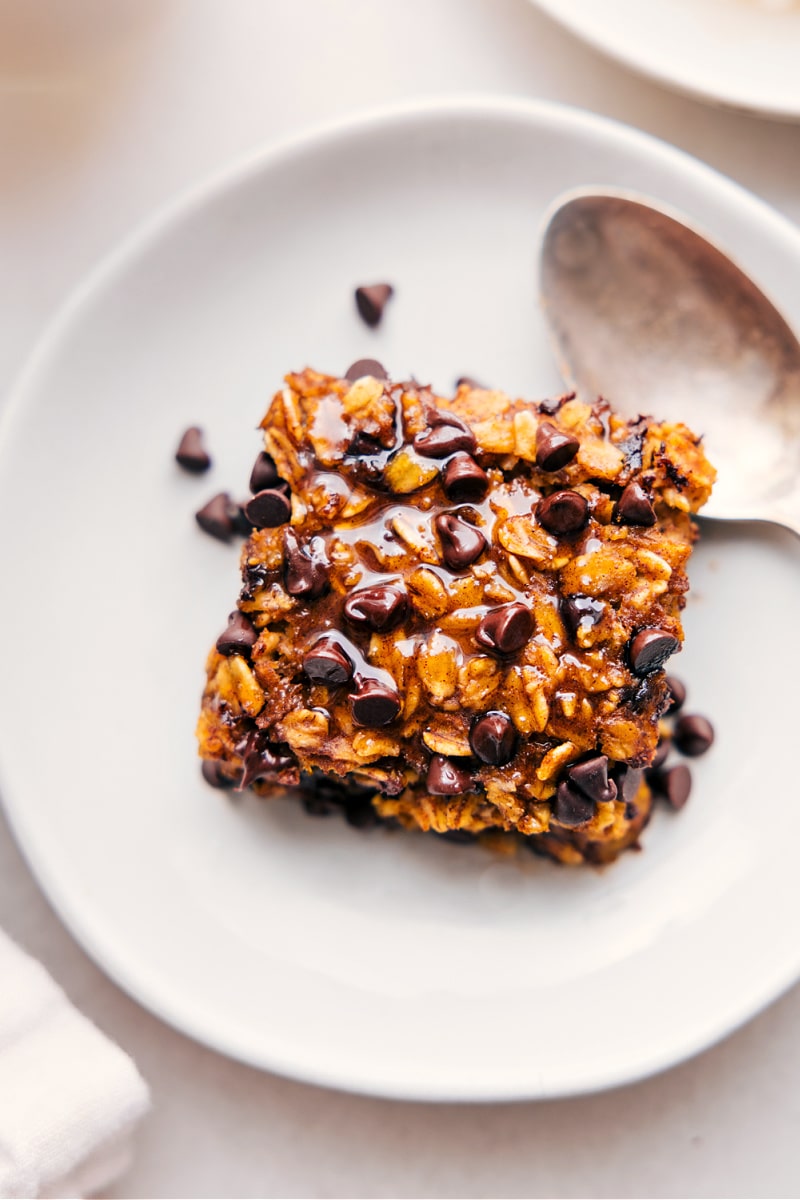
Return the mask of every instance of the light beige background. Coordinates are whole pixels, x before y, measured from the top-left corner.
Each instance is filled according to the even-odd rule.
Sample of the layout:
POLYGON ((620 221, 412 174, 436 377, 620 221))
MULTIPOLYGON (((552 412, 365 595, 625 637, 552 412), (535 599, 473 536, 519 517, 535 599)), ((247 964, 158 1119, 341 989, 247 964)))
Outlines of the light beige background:
MULTIPOLYGON (((49 315, 78 278, 135 223, 184 187, 256 146, 315 121, 408 96, 470 90, 553 98, 619 118, 677 144, 720 168, 800 221, 800 129, 701 105, 640 79, 581 46, 522 0, 49 0, 0 0, 0 389, 5 390, 49 315)), ((117 1197, 260 1196, 610 1196, 796 1196, 800 1190, 800 992, 796 989, 726 1043, 657 1079, 604 1095, 556 1103, 466 1107, 398 1104, 325 1092, 249 1070, 218 1057, 168 1029, 117 990, 82 953, 52 914, 15 849, 0 816, 0 924, 43 961, 80 1007, 135 1057, 154 1090, 155 1112, 141 1132, 136 1166, 111 1192, 117 1197)), ((791 801, 788 795, 759 799, 767 807, 791 801)))

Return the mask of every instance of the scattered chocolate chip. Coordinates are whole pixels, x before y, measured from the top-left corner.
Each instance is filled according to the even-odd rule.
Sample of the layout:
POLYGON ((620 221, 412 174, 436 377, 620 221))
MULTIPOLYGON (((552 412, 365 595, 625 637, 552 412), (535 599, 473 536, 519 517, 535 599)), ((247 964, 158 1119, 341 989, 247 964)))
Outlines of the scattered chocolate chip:
POLYGON ((474 378, 466 375, 459 377, 456 381, 456 388, 464 386, 474 390, 487 390, 486 385, 474 378))
POLYGON ((234 531, 234 526, 230 511, 232 502, 228 493, 219 493, 210 500, 195 515, 198 524, 205 532, 219 540, 226 542, 230 541, 234 531))
POLYGON ((367 358, 355 361, 346 371, 344 378, 350 382, 354 382, 359 379, 368 376, 381 380, 387 380, 389 376, 382 364, 376 360, 367 358))
POLYGON ((517 743, 517 735, 513 724, 509 716, 499 711, 491 711, 478 719, 472 726, 469 737, 471 747, 475 755, 484 763, 495 766, 506 765, 514 756, 517 743))
POLYGON ((651 766, 653 769, 662 766, 668 756, 672 746, 672 741, 670 737, 662 737, 659 741, 651 766))
POLYGON ((538 427, 536 433, 536 464, 542 470, 549 472, 557 471, 561 469, 574 459, 580 448, 580 441, 573 435, 563 432, 550 422, 544 421, 538 427))
POLYGON ((244 509, 245 515, 255 528, 273 528, 288 523, 291 516, 291 500, 283 490, 275 488, 258 491, 247 503, 244 509))
POLYGON ((379 632, 385 632, 395 627, 402 619, 406 612, 408 601, 405 591, 399 585, 379 584, 352 592, 345 601, 343 609, 345 617, 353 624, 379 632))
POLYGON ((600 622, 605 610, 605 606, 603 602, 584 595, 572 595, 562 599, 560 607, 561 615, 568 632, 574 641, 579 631, 587 631, 593 628, 600 622))
POLYGON ((249 735, 243 752, 244 772, 236 790, 242 791, 262 777, 274 781, 279 773, 295 766, 295 760, 288 748, 270 742, 267 731, 256 729, 249 735))
POLYGON ((415 436, 413 444, 418 453, 426 457, 435 458, 445 458, 457 452, 475 453, 477 442, 474 434, 465 421, 454 414, 437 411, 430 416, 428 427, 415 436))
POLYGON ((608 778, 608 756, 600 755, 571 767, 567 773, 569 782, 582 793, 595 803, 610 802, 617 798, 617 788, 615 782, 608 778))
POLYGON ((650 527, 656 523, 656 515, 651 500, 644 488, 639 482, 633 481, 625 487, 614 508, 612 518, 615 523, 637 526, 650 527))
POLYGON ((554 808, 554 814, 557 821, 566 827, 577 827, 588 823, 595 814, 595 806, 593 802, 565 780, 560 783, 557 790, 554 808))
POLYGON ((536 507, 536 514, 540 524, 550 533, 560 536, 571 534, 579 531, 586 525, 589 515, 588 503, 583 496, 576 492, 568 490, 560 490, 539 501, 536 507))
POLYGON ((290 595, 311 599, 318 597, 326 590, 328 583, 329 562, 324 539, 319 536, 312 537, 307 545, 302 546, 295 531, 290 527, 285 530, 283 542, 285 565, 285 586, 290 595))
POLYGON ((683 754, 690 757, 697 757, 705 753, 713 743, 715 736, 713 726, 704 716, 693 714, 687 714, 677 720, 673 733, 673 738, 676 748, 683 754))
POLYGON ((533 632, 533 618, 529 609, 522 602, 514 602, 491 610, 481 619, 476 632, 476 641, 484 648, 498 655, 510 655, 520 650, 527 642, 533 632))
POLYGON ((539 408, 540 412, 550 416, 555 415, 565 403, 575 398, 576 393, 572 392, 559 397, 549 398, 542 400, 539 404, 539 408))
POLYGON ((401 706, 399 694, 395 688, 378 680, 372 679, 360 679, 356 691, 351 698, 351 709, 353 717, 357 724, 371 728, 381 727, 390 724, 399 714, 401 706))
POLYGON ((673 676, 667 676, 665 680, 668 689, 669 697, 669 705, 665 711, 668 715, 680 710, 685 702, 687 693, 686 688, 682 681, 673 676))
POLYGON ((256 459, 252 469, 249 484, 251 493, 256 493, 268 489, 274 488, 282 483, 273 459, 263 450, 256 459))
POLYGON ((180 466, 191 473, 199 474, 209 469, 212 460, 204 447, 202 430, 198 427, 189 427, 182 436, 174 458, 180 466))
POLYGON ((478 559, 486 548, 486 537, 476 528, 452 513, 440 513, 434 519, 434 526, 441 542, 442 556, 447 567, 453 571, 462 571, 478 559))
POLYGON ((428 792, 432 795, 460 795, 471 787, 471 777, 469 771, 453 760, 442 755, 437 754, 432 757, 427 773, 426 784, 428 792))
POLYGON ((489 486, 488 476, 469 454, 461 452, 454 455, 447 464, 442 474, 442 485, 446 495, 452 501, 462 503, 475 503, 484 499, 489 486))
POLYGON ((654 792, 659 796, 666 800, 670 807, 677 811, 684 807, 690 795, 692 782, 690 768, 684 764, 679 764, 664 771, 653 771, 649 781, 654 792))
POLYGON ((250 651, 257 641, 258 635, 251 622, 245 614, 237 610, 230 614, 228 625, 226 629, 217 640, 216 648, 219 653, 226 656, 237 654, 247 657, 250 651))
POLYGON ((358 287, 355 291, 355 300, 359 314, 368 326, 375 327, 380 323, 384 309, 394 290, 391 285, 384 283, 358 287))
POLYGON ((232 789, 236 784, 236 780, 223 772, 221 764, 217 760, 203 759, 201 769, 203 778, 210 786, 219 789, 232 789))
POLYGON ((632 671, 638 675, 646 675, 660 668, 669 656, 676 652, 680 645, 679 640, 665 629, 649 628, 640 631, 631 639, 629 650, 629 660, 632 671))
POLYGON ((303 667, 306 674, 313 682, 333 686, 338 686, 349 681, 353 672, 352 662, 336 639, 329 636, 323 636, 304 654, 303 667))

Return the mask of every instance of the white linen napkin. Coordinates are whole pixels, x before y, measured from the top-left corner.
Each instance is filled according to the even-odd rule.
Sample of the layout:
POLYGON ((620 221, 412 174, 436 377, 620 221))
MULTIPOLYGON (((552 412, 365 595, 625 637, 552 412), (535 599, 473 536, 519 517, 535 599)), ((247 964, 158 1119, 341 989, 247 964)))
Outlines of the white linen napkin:
POLYGON ((5 1200, 38 1197, 89 1197, 107 1185, 129 1166, 134 1128, 150 1104, 147 1088, 130 1058, 75 1009, 40 964, 21 951, 0 930, 0 1196, 5 1200))

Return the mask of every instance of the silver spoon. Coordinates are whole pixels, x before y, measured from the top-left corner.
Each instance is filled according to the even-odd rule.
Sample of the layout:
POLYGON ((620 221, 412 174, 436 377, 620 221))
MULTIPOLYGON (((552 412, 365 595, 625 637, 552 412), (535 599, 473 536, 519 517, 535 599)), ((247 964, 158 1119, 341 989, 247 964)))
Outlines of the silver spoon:
POLYGON ((545 220, 540 267, 541 301, 562 374, 569 387, 588 400, 603 394, 623 414, 651 413, 661 419, 682 420, 704 437, 708 455, 719 471, 718 483, 704 515, 720 519, 772 520, 800 533, 800 344, 786 321, 748 276, 721 251, 680 219, 642 197, 618 191, 569 192, 555 202, 545 220))

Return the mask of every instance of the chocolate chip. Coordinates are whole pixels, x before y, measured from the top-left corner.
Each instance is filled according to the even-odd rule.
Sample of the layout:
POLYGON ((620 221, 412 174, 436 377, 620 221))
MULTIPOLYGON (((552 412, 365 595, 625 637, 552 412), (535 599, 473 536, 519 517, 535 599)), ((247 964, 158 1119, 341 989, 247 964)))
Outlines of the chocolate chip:
POLYGON ((653 769, 662 766, 668 756, 672 746, 672 741, 670 737, 662 737, 659 741, 651 766, 653 769))
POLYGON ((486 539, 480 531, 453 513, 439 513, 434 520, 434 526, 441 542, 442 556, 447 567, 453 571, 462 571, 477 560, 487 547, 486 539))
POLYGON ((669 656, 676 652, 680 645, 679 640, 665 629, 649 628, 640 631, 631 639, 629 650, 629 660, 632 671, 638 675, 646 675, 660 668, 669 656))
POLYGON ((472 781, 469 771, 453 760, 437 753, 431 760, 426 777, 426 785, 428 792, 432 795, 460 795, 469 789, 472 781))
POLYGON ((649 781, 651 786, 656 794, 667 801, 671 808, 677 811, 684 807, 690 795, 692 782, 690 768, 684 764, 679 764, 669 769, 652 772, 649 781))
POLYGON ((589 513, 588 504, 584 497, 575 491, 561 490, 552 494, 545 499, 540 500, 536 508, 536 514, 540 524, 550 533, 561 536, 574 533, 582 529, 587 524, 589 513))
POLYGON ((542 470, 549 472, 560 470, 574 459, 580 447, 580 442, 575 436, 563 432, 550 422, 544 421, 538 427, 536 433, 536 464, 542 470))
POLYGON ((675 677, 671 676, 667 676, 665 680, 667 686, 669 697, 669 704, 664 713, 671 714, 676 712, 681 709, 686 699, 686 688, 682 681, 675 677))
POLYGON ((477 442, 474 434, 465 421, 454 414, 436 411, 429 418, 429 426, 415 436, 413 444, 418 453, 426 457, 435 458, 445 458, 457 452, 475 453, 477 442))
POLYGON ((251 493, 255 493, 278 486, 282 482, 273 459, 263 450, 256 459, 252 469, 249 484, 251 493))
POLYGON ((461 452, 454 455, 447 464, 442 474, 442 486, 449 500, 462 503, 478 502, 484 499, 489 486, 488 476, 469 454, 461 452))
POLYGON ((380 380, 387 380, 389 376, 382 364, 376 360, 367 358, 356 361, 348 368, 344 376, 347 381, 353 382, 368 375, 380 380))
POLYGON ((359 725, 371 728, 381 727, 390 724, 399 714, 401 706, 399 695, 395 688, 376 679, 360 679, 356 691, 351 698, 351 709, 353 718, 359 725))
POLYGON ((379 584, 352 592, 345 601, 343 609, 345 617, 354 625, 380 632, 385 632, 395 627, 401 620, 405 614, 408 602, 406 593, 400 586, 389 584, 379 584))
POLYGON ((175 455, 176 460, 181 467, 190 472, 198 474, 208 470, 211 465, 211 459, 204 447, 202 430, 198 427, 190 427, 183 434, 175 455))
POLYGON ((384 283, 358 287, 355 291, 355 299, 359 314, 368 326, 373 327, 380 323, 384 309, 394 290, 391 285, 384 283))
POLYGON ((219 789, 232 789, 236 784, 236 779, 224 773, 220 762, 216 760, 204 759, 201 768, 203 778, 210 786, 219 789))
POLYGON ((577 764, 570 768, 567 774, 570 783, 581 792, 595 803, 610 802, 616 799, 617 795, 616 783, 608 778, 608 767, 609 761, 606 755, 601 755, 577 764))
POLYGON ((654 525, 656 521, 656 515, 650 498, 644 488, 639 482, 633 481, 625 487, 613 510, 612 520, 618 524, 648 527, 654 525))
POLYGON ((313 682, 333 686, 338 686, 347 682, 352 677, 353 669, 352 662, 336 639, 329 636, 323 636, 317 640, 304 656, 303 667, 306 674, 313 682))
POLYGON ((472 377, 465 375, 459 377, 456 381, 456 388, 464 386, 474 390, 487 390, 486 385, 472 377))
POLYGON ((257 729, 250 734, 245 745, 243 754, 244 772, 237 790, 242 791, 262 777, 275 782, 279 774, 295 766, 295 760, 288 748, 270 742, 267 731, 257 729))
POLYGON ((621 763, 614 771, 614 776, 617 787, 618 799, 626 804, 634 802, 640 788, 644 774, 643 769, 633 768, 621 763))
POLYGON ((250 651, 257 641, 258 635, 251 622, 245 614, 237 610, 230 614, 228 625, 226 629, 217 640, 216 648, 219 653, 226 656, 237 654, 247 657, 250 651))
POLYGON ((504 713, 492 710, 478 719, 472 726, 469 737, 471 747, 476 756, 484 763, 495 766, 505 765, 514 757, 517 741, 517 736, 511 719, 504 713))
POLYGON ((247 503, 244 509, 245 515, 255 528, 273 528, 288 523, 291 516, 291 500, 282 489, 275 488, 258 491, 247 503))
POLYGON ((713 726, 705 717, 693 714, 679 717, 673 732, 673 738, 676 748, 683 754, 690 757, 697 757, 705 753, 713 743, 715 736, 713 726))
POLYGON ((578 827, 589 822, 595 814, 595 806, 593 802, 565 780, 560 783, 557 790, 554 808, 554 814, 557 821, 566 827, 578 827))
POLYGON ((587 631, 593 628, 600 622, 605 610, 604 602, 583 595, 566 596, 561 602, 560 610, 563 621, 571 637, 575 640, 579 631, 587 631))
POLYGON ((231 497, 226 493, 219 493, 210 500, 195 515, 197 523, 205 532, 219 540, 226 542, 230 541, 234 531, 234 525, 231 516, 231 497))
POLYGON ((319 536, 312 537, 307 545, 302 546, 294 529, 290 528, 285 529, 283 542, 285 565, 285 586, 290 595, 312 600, 322 594, 327 588, 330 563, 328 559, 324 539, 319 536))
POLYGON ((476 630, 476 641, 484 648, 497 655, 510 655, 520 650, 527 642, 533 632, 533 619, 530 611, 522 602, 514 602, 494 609, 482 618, 476 630))
POLYGON ((573 392, 559 397, 543 399, 539 404, 539 411, 551 416, 556 414, 565 403, 575 398, 575 393, 573 392))

